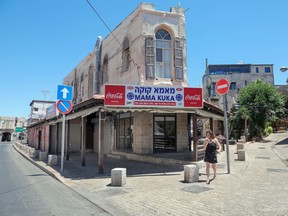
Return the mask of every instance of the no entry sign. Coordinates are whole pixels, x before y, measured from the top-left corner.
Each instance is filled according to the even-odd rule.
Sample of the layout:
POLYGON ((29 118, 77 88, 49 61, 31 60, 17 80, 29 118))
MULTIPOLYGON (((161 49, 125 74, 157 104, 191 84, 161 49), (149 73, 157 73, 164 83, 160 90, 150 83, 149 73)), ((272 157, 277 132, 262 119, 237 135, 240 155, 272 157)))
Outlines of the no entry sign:
POLYGON ((230 85, 228 80, 224 79, 221 79, 217 81, 216 85, 215 89, 216 87, 216 92, 221 95, 223 95, 227 93, 229 89, 230 85))

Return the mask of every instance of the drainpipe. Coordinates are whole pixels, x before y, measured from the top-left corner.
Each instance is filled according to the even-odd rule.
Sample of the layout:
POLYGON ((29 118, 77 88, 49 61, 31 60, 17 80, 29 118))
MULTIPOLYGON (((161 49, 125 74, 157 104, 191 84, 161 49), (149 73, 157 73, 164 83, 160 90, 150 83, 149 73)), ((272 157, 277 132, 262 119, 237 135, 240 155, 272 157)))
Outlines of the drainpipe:
POLYGON ((99 90, 99 84, 98 77, 100 65, 101 51, 101 47, 102 37, 100 36, 98 36, 94 49, 94 51, 96 54, 96 61, 95 68, 94 85, 94 94, 98 94, 100 93, 99 90))

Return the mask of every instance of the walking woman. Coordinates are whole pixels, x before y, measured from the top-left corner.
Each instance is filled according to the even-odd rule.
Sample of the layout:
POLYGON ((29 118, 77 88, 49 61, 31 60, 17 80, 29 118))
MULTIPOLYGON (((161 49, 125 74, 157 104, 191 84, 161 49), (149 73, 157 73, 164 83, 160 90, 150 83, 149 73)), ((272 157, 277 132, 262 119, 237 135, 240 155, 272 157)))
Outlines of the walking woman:
POLYGON ((214 133, 212 133, 214 132, 210 130, 206 132, 206 138, 204 146, 205 153, 205 157, 204 160, 206 163, 206 171, 207 179, 206 183, 209 184, 211 180, 213 180, 216 176, 216 163, 218 162, 217 159, 217 153, 221 151, 221 146, 214 133), (212 164, 214 175, 212 179, 209 178, 210 174, 210 164, 212 164))

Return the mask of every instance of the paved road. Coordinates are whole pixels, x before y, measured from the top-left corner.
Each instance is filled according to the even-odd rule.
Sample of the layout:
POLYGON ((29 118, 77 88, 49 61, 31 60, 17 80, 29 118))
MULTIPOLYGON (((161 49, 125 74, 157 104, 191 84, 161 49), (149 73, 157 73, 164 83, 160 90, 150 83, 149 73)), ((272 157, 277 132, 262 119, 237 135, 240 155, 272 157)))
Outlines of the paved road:
MULTIPOLYGON (((260 216, 267 215, 286 216, 288 211, 288 180, 288 168, 286 163, 288 156, 284 150, 288 145, 286 139, 288 136, 288 132, 272 134, 261 142, 250 143, 245 143, 246 161, 237 161, 236 145, 230 145, 231 174, 227 174, 226 152, 222 152, 219 156, 218 171, 218 177, 207 186, 206 182, 205 167, 200 169, 200 180, 196 183, 185 183, 182 171, 152 164, 130 161, 121 159, 105 158, 105 170, 110 170, 114 167, 124 167, 128 169, 127 184, 123 187, 114 187, 110 186, 111 178, 108 172, 104 175, 97 174, 97 158, 91 158, 87 159, 86 167, 81 167, 80 157, 71 157, 71 161, 65 161, 64 175, 59 174, 60 167, 59 165, 51 167, 44 162, 28 158, 33 163, 41 167, 68 186, 115 216, 125 216, 129 215, 146 216, 164 216, 168 215, 173 216, 192 216, 197 215, 202 216, 219 215, 224 216, 255 215, 260 216), (274 145, 279 142, 283 144, 274 145)), ((25 158, 28 155, 23 154, 25 158)))
POLYGON ((37 215, 45 216, 74 215, 80 216, 93 215, 110 215, 108 213, 77 193, 36 167, 16 152, 11 143, 0 143, 0 216, 37 215))

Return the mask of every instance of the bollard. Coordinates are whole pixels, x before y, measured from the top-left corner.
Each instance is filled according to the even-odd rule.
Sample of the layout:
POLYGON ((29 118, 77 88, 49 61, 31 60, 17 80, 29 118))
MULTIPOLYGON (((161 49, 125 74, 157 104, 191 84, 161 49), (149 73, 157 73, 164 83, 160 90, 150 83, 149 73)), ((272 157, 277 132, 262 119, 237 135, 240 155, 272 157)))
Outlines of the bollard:
POLYGON ((58 157, 57 155, 48 155, 48 164, 49 166, 56 165, 57 165, 57 161, 58 157))
POLYGON ((45 152, 41 152, 40 150, 39 155, 39 160, 42 161, 47 161, 47 154, 49 153, 45 152))
POLYGON ((114 168, 113 170, 112 168, 111 175, 111 185, 114 186, 122 186, 126 184, 126 168, 114 168))
POLYGON ((241 161, 245 161, 245 150, 238 150, 237 152, 238 156, 238 160, 241 161))
POLYGON ((184 165, 184 181, 190 183, 194 182, 198 182, 199 180, 199 167, 196 165, 184 165))

